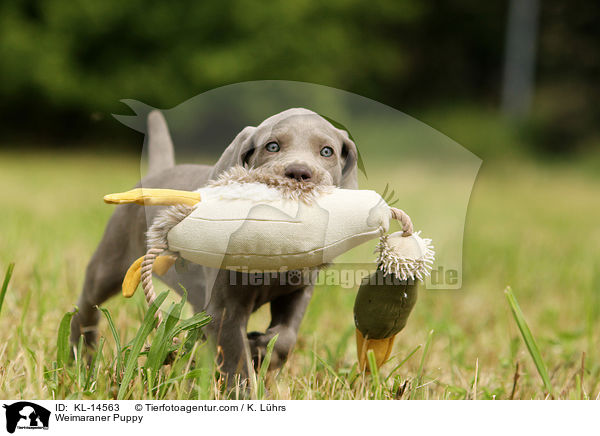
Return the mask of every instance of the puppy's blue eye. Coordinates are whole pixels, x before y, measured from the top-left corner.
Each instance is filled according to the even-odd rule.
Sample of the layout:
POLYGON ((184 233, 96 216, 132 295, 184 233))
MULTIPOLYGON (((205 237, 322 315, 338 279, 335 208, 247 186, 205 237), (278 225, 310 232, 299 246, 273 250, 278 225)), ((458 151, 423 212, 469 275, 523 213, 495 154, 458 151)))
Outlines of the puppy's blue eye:
POLYGON ((328 157, 332 156, 333 154, 334 153, 332 148, 328 146, 324 147, 323 147, 320 152, 321 156, 328 157))
POLYGON ((280 151, 280 147, 278 143, 274 142, 269 142, 265 147, 267 151, 272 152, 276 152, 280 151))

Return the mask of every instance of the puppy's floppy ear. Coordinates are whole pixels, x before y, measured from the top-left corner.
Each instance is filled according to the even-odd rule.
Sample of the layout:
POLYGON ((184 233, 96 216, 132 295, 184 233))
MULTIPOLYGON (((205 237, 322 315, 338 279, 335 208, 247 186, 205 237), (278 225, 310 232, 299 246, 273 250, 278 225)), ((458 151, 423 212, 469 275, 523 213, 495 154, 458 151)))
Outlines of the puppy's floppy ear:
POLYGON ((220 174, 230 168, 237 165, 243 166, 246 162, 246 160, 254 149, 253 139, 253 135, 257 127, 247 126, 240 132, 225 150, 214 166, 209 179, 215 179, 220 174))
POLYGON ((359 158, 357 148, 355 144, 346 131, 338 129, 343 137, 342 156, 342 179, 340 185, 342 188, 349 189, 358 189, 357 165, 359 158))

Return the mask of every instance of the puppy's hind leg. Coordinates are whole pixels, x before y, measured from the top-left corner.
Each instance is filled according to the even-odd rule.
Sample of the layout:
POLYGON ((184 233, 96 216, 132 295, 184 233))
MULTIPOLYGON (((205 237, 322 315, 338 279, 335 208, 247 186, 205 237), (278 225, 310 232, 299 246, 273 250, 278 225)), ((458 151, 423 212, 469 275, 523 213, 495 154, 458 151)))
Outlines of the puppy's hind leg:
MULTIPOLYGON (((77 303, 77 311, 71 322, 71 343, 76 345, 83 334, 86 345, 94 345, 97 334, 97 326, 100 314, 96 306, 100 305, 120 291, 123 279, 130 264, 136 256, 132 249, 131 238, 127 231, 127 214, 131 215, 130 205, 118 207, 108 224, 103 237, 87 268, 82 292, 77 303)), ((140 254, 143 254, 143 248, 139 248, 140 254)))
POLYGON ((95 255, 90 261, 87 268, 83 289, 76 305, 77 311, 74 315, 71 322, 71 335, 70 339, 72 344, 77 344, 79 340, 80 335, 84 335, 84 344, 91 346, 95 344, 97 337, 97 325, 100 317, 100 313, 96 306, 98 306, 111 297, 119 292, 122 278, 120 274, 112 272, 110 262, 95 255))

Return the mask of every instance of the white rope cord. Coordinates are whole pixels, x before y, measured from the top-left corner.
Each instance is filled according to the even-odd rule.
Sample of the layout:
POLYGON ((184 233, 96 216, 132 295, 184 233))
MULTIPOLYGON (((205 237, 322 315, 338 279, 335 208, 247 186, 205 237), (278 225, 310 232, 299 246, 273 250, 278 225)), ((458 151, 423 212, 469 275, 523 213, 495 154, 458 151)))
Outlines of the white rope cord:
POLYGON ((398 220, 402 225, 403 232, 403 236, 410 236, 414 231, 412 222, 409 216, 402 210, 394 207, 390 207, 391 215, 392 218, 398 220))
MULTIPOLYGON (((159 255, 167 249, 167 245, 151 246, 145 254, 141 269, 141 276, 142 286, 148 306, 150 305, 155 301, 156 297, 152 280, 152 271, 154 262, 159 255)), ((158 320, 158 324, 162 323, 163 319, 160 310, 157 310, 155 316, 158 320)))

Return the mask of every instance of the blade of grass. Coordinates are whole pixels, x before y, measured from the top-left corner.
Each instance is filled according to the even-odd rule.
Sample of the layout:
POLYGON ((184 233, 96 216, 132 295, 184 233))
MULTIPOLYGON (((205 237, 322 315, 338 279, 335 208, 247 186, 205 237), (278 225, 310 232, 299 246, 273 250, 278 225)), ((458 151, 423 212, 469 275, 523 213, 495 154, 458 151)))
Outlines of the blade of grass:
POLYGON ((579 397, 580 400, 583 400, 585 396, 585 391, 583 383, 585 374, 585 361, 586 353, 582 352, 580 371, 579 380, 579 384, 578 382, 580 396, 579 397))
POLYGON ((91 388, 90 387, 97 377, 97 374, 99 362, 102 358, 103 348, 105 341, 105 337, 100 337, 98 345, 93 357, 87 376, 84 387, 84 390, 87 391, 91 388))
POLYGON ((117 330, 111 315, 109 311, 105 308, 99 307, 99 308, 105 317, 107 321, 112 334, 114 339, 117 350, 116 356, 117 362, 117 374, 121 374, 123 366, 122 359, 122 348, 119 334, 117 330))
POLYGON ((158 329, 148 353, 144 367, 148 376, 154 378, 152 381, 155 386, 157 382, 155 379, 158 375, 160 369, 164 364, 170 353, 175 352, 171 355, 176 360, 180 358, 190 350, 194 343, 187 340, 197 338, 200 328, 210 322, 210 318, 204 313, 197 314, 186 320, 181 320, 181 314, 184 308, 187 295, 184 289, 184 293, 179 303, 172 304, 166 313, 165 320, 158 329), (185 331, 195 331, 197 334, 189 336, 186 340, 178 346, 173 344, 174 339, 179 333, 185 331))
POLYGON ((416 378, 416 384, 412 390, 410 398, 413 399, 416 392, 418 388, 422 381, 423 374, 426 358, 428 354, 434 332, 433 329, 429 331, 424 348, 423 354, 421 360, 418 370, 416 378))
MULTIPOLYGON (((327 363, 324 359, 317 355, 315 356, 318 360, 329 373, 340 383, 344 385, 349 388, 349 386, 346 380, 340 377, 333 368, 332 366, 327 363)), ((354 326, 353 329, 354 331, 354 326)))
POLYGON ((211 317, 204 312, 200 312, 195 314, 191 317, 187 319, 181 321, 176 327, 174 331, 174 337, 183 331, 195 329, 206 326, 211 321, 211 317))
POLYGON ((378 388, 380 383, 379 374, 378 368, 376 362, 376 357, 374 351, 370 349, 370 350, 367 351, 367 359, 369 366, 370 371, 372 376, 373 384, 377 388, 378 388))
POLYGON ((430 330, 427 337, 422 357, 420 364, 418 369, 417 378, 419 380, 419 384, 422 377, 426 358, 428 354, 434 332, 434 330, 430 330))
POLYGON ((347 344, 349 339, 355 334, 356 327, 352 324, 343 334, 337 344, 334 355, 333 357, 337 360, 340 360, 347 348, 347 344))
POLYGON ((475 370, 474 379, 472 387, 472 396, 473 400, 477 400, 477 387, 479 375, 479 363, 478 358, 476 359, 475 370))
POLYGON ((178 382, 182 380, 186 380, 200 377, 209 370, 205 368, 201 368, 197 369, 190 370, 184 373, 177 376, 171 377, 163 382, 156 386, 157 389, 167 385, 172 384, 178 382))
MULTIPOLYGON (((158 382, 160 368, 164 365, 169 355, 176 360, 180 355, 183 344, 174 343, 175 334, 178 329, 177 326, 180 321, 182 311, 186 301, 185 291, 179 303, 172 304, 166 312, 166 316, 163 322, 159 327, 153 340, 144 365, 147 374, 152 380, 152 385, 155 386, 158 382)), ((160 396, 160 392, 156 392, 157 398, 160 396)), ((152 387, 149 392, 152 392, 152 387)))
POLYGON ((385 380, 386 382, 392 377, 394 373, 404 365, 421 347, 421 345, 419 344, 395 367, 394 367, 385 380))
POLYGON ((15 264, 14 263, 10 263, 5 274, 5 275, 2 287, 0 291, 0 315, 1 313, 3 304, 8 287, 8 285, 12 276, 15 264))
POLYGON ((148 352, 144 367, 145 371, 150 370, 150 373, 154 378, 163 364, 173 344, 170 334, 172 329, 179 319, 179 316, 183 307, 183 304, 172 304, 167 311, 167 316, 158 328, 148 352))
POLYGON ((129 388, 129 384, 133 378, 134 373, 137 368, 137 361, 143 346, 146 339, 154 328, 156 322, 155 315, 166 298, 168 294, 168 290, 159 295, 148 309, 141 325, 132 344, 127 360, 123 376, 117 396, 117 399, 121 400, 124 399, 129 388))
POLYGON ((80 334, 76 352, 77 377, 77 386, 80 387, 82 386, 82 380, 85 380, 86 376, 86 365, 84 361, 84 336, 80 334))
POLYGON ((545 388, 549 394, 553 394, 553 390, 547 370, 547 368, 544 362, 534 337, 529 328, 522 311, 510 287, 507 287, 504 292, 506 296, 515 320, 525 343, 539 374, 542 379, 545 388))
POLYGON ((70 347, 69 342, 70 328, 71 320, 76 312, 72 311, 73 312, 67 312, 63 317, 59 325, 57 341, 57 364, 59 368, 63 368, 69 360, 70 354, 70 347))
POLYGON ((279 335, 277 333, 268 343, 266 348, 266 352, 260 368, 258 376, 259 376, 257 390, 257 399, 264 399, 265 389, 265 379, 267 374, 271 359, 272 354, 274 347, 279 335))

